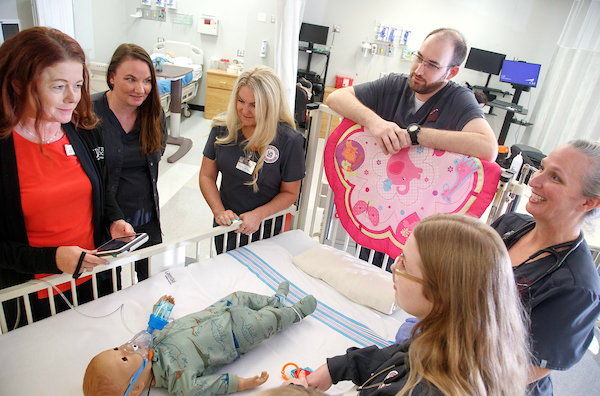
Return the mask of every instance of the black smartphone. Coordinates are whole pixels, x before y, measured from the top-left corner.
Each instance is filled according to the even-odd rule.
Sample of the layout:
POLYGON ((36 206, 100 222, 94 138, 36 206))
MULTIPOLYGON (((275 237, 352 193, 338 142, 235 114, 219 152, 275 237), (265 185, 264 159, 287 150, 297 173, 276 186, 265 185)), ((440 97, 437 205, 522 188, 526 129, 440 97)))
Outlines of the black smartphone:
POLYGON ((136 249, 145 243, 149 238, 146 233, 135 233, 137 234, 128 235, 121 237, 115 238, 109 241, 97 248, 97 256, 116 256, 120 254, 125 253, 132 251, 136 249))

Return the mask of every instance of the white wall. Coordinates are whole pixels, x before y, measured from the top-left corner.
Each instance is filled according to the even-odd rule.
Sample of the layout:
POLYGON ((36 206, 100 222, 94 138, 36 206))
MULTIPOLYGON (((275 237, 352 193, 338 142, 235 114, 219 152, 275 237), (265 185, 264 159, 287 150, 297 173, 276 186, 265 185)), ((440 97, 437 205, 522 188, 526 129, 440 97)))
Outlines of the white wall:
MULTIPOLYGON (((506 54, 508 59, 517 59, 543 64, 538 87, 522 95, 520 104, 529 109, 533 108, 548 69, 555 47, 572 5, 573 0, 381 0, 369 2, 362 0, 306 0, 304 22, 330 26, 330 44, 333 37, 332 24, 341 24, 341 32, 335 35, 326 84, 332 86, 338 73, 353 75, 356 83, 377 79, 381 72, 408 72, 411 62, 399 60, 402 46, 397 46, 394 57, 378 56, 363 58, 360 53, 359 44, 366 39, 371 40, 376 19, 413 30, 407 48, 416 50, 427 33, 438 27, 451 27, 459 29, 466 36, 468 45, 506 54)), ((134 19, 130 17, 141 4, 140 0, 74 0, 78 2, 92 2, 93 50, 89 55, 96 61, 107 62, 115 48, 122 42, 135 42, 150 52, 158 37, 170 40, 189 42, 203 49, 205 60, 205 69, 210 68, 210 57, 215 56, 234 59, 239 48, 245 51, 245 68, 260 63, 273 67, 275 24, 270 21, 271 15, 276 15, 278 0, 178 0, 178 10, 167 10, 168 14, 174 12, 194 15, 194 24, 190 26, 173 24, 167 15, 167 23, 134 19), (198 34, 195 26, 201 13, 216 15, 220 20, 219 37, 198 34), (260 44, 263 39, 270 40, 267 58, 259 58, 260 44), (267 22, 257 22, 259 11, 267 15, 267 22)), ((8 9, 14 15, 15 4, 24 28, 30 27, 22 21, 30 17, 30 2, 26 0, 1 0, 0 15, 8 9)), ((455 81, 484 85, 488 75, 462 68, 455 81)), ((487 118, 498 135, 505 115, 502 110, 494 110, 499 116, 487 118)), ((322 75, 326 58, 313 56, 311 68, 322 75)), ((490 86, 513 92, 510 84, 500 83, 497 76, 492 76, 490 86)), ((516 134, 522 135, 522 130, 512 125, 506 144, 512 144, 516 134)), ((194 104, 204 104, 204 81, 194 104)), ((306 54, 299 54, 299 68, 306 67, 306 54)), ((78 15, 76 6, 76 19, 83 18, 88 24, 89 16, 78 15)))
MULTIPOLYGON (((400 59, 402 46, 397 47, 394 57, 376 56, 361 57, 359 46, 364 39, 371 41, 376 20, 384 21, 394 25, 412 30, 408 49, 418 49, 426 34, 439 27, 451 27, 460 30, 465 36, 469 46, 506 54, 508 59, 515 58, 542 65, 538 88, 531 89, 530 93, 523 93, 519 103, 527 108, 532 109, 542 86, 558 40, 572 4, 572 0, 428 0, 412 1, 406 0, 366 2, 362 0, 307 0, 304 21, 330 27, 329 43, 333 40, 332 28, 334 23, 341 25, 341 33, 335 34, 327 78, 326 85, 335 85, 335 75, 341 72, 355 77, 355 84, 378 78, 380 72, 408 72, 411 63, 400 59)), ((488 74, 462 69, 453 80, 459 83, 466 81, 473 85, 484 85, 488 74)), ((496 117, 487 117, 498 136, 506 112, 495 108, 496 117)), ((490 86, 513 92, 509 84, 499 82, 498 76, 492 76, 490 86)), ((313 57, 312 69, 320 73, 324 68, 324 57, 313 57)), ((516 132, 523 133, 514 124, 510 130, 506 144, 513 144, 516 132)), ((298 66, 303 68, 307 62, 300 57, 298 66)), ((508 96, 503 100, 510 101, 512 97, 508 96)))
POLYGON ((17 10, 16 1, 12 0, 2 0, 0 3, 0 20, 17 19, 18 19, 18 14, 17 10))
MULTIPOLYGON (((151 53, 153 45, 161 38, 166 40, 187 42, 203 49, 205 70, 211 68, 210 57, 226 58, 232 60, 237 57, 237 50, 245 50, 244 60, 246 68, 255 64, 265 64, 273 68, 274 62, 274 53, 275 23, 271 23, 271 15, 276 15, 277 0, 245 0, 211 1, 179 0, 177 10, 167 9, 166 22, 150 21, 130 17, 139 8, 149 8, 155 10, 156 6, 142 6, 139 0, 107 0, 103 1, 93 1, 93 23, 95 50, 92 59, 99 62, 108 62, 117 46, 124 42, 136 43, 151 53), (218 36, 214 36, 197 33, 197 23, 202 14, 215 15, 219 20, 218 36), (192 25, 184 25, 171 22, 171 16, 176 13, 193 15, 194 21, 192 25), (259 58, 260 44, 263 39, 267 39, 270 45, 267 58, 259 58), (258 12, 267 13, 267 22, 258 22, 258 12)), ((204 105, 205 89, 205 78, 203 78, 198 96, 191 103, 204 105)))
POLYGON ((32 13, 31 0, 0 0, 0 20, 6 20, 10 19, 13 20, 18 19, 20 22, 20 26, 21 30, 33 27, 33 20, 32 13))

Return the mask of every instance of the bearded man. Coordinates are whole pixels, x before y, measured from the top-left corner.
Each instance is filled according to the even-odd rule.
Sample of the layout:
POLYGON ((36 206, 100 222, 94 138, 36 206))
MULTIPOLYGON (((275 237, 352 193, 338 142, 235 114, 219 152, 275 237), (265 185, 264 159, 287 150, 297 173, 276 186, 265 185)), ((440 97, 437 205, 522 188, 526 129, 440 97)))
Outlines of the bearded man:
POLYGON ((410 75, 393 73, 374 81, 336 90, 329 95, 326 102, 333 110, 365 127, 375 138, 384 153, 393 154, 411 145, 419 145, 477 157, 489 161, 495 161, 498 151, 496 137, 474 95, 472 91, 450 80, 457 75, 467 52, 466 42, 462 34, 456 30, 442 27, 428 34, 418 51, 413 52, 410 75))

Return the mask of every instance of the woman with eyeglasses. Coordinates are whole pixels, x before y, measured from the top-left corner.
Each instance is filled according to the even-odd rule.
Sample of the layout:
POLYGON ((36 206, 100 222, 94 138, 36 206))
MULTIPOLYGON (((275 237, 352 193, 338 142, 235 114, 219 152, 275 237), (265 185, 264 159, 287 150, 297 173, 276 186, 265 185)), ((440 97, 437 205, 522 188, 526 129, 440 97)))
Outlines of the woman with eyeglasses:
POLYGON ((581 229, 584 222, 589 222, 600 213, 600 144, 587 140, 575 140, 558 147, 542 160, 540 170, 530 178, 531 195, 525 209, 532 215, 510 213, 502 216, 492 225, 503 238, 511 259, 515 278, 523 303, 530 315, 533 359, 529 372, 532 395, 552 395, 552 382, 550 376, 551 370, 566 370, 581 359, 593 339, 595 323, 600 313, 600 279, 581 229))
POLYGON ((349 379, 356 384, 361 395, 526 395, 528 357, 527 336, 524 315, 513 279, 509 256, 501 239, 491 227, 475 219, 452 214, 437 214, 420 221, 408 239, 403 253, 392 266, 396 302, 403 310, 419 319, 410 339, 383 349, 373 346, 361 349, 352 347, 343 355, 327 359, 326 363, 304 378, 288 381, 325 391, 334 383, 349 379))
POLYGON ((417 51, 412 52, 412 62, 409 74, 391 73, 379 79, 334 91, 327 98, 326 104, 341 115, 362 125, 372 134, 384 154, 394 154, 403 149, 417 144, 427 147, 473 156, 493 162, 498 154, 498 144, 492 129, 486 120, 483 112, 470 90, 452 81, 457 75, 467 55, 467 44, 465 38, 459 31, 449 28, 439 28, 429 33, 417 51))

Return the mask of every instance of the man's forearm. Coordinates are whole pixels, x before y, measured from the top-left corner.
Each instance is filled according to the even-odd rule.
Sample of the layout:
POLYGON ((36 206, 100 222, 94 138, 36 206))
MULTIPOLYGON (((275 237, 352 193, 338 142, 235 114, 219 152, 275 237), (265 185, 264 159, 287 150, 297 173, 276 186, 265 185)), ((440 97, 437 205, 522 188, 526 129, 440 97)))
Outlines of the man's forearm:
POLYGON ((360 102, 355 95, 352 87, 349 87, 336 90, 329 95, 325 103, 333 110, 340 114, 340 115, 368 128, 370 123, 374 120, 380 118, 377 114, 360 102))
POLYGON ((498 151, 497 142, 492 138, 487 135, 477 132, 461 131, 449 131, 430 128, 422 128, 418 135, 418 143, 424 146, 471 156, 490 161, 495 161, 498 151))

